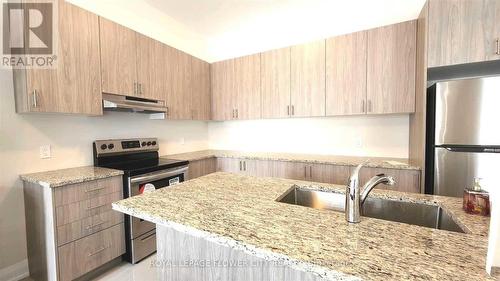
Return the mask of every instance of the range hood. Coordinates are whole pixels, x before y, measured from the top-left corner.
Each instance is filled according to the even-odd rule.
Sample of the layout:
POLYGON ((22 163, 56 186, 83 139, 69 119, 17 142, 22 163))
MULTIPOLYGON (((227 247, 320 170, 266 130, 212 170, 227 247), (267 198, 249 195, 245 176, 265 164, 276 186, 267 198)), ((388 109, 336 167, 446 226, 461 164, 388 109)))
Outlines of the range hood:
POLYGON ((103 100, 103 111, 113 111, 132 112, 152 114, 153 113, 163 113, 167 112, 167 108, 164 101, 160 100, 147 99, 134 97, 111 94, 104 93, 102 94, 103 100))

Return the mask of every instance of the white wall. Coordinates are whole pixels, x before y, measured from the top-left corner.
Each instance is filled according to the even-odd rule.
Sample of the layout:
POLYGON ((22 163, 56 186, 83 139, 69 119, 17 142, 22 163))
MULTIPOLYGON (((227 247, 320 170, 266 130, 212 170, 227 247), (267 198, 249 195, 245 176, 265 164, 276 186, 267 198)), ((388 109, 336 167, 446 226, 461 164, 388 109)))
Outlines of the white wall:
POLYGON ((92 165, 92 141, 96 139, 111 138, 142 137, 158 137, 160 142, 161 154, 175 153, 208 148, 208 126, 206 122, 184 121, 149 120, 147 115, 124 113, 115 113, 101 117, 72 116, 68 115, 15 114, 12 72, 1 68, 0 73, 0 216, 0 269, 4 268, 19 262, 26 258, 26 243, 24 213, 24 207, 21 182, 18 178, 19 174, 87 165, 92 165), (39 159, 39 145, 51 144, 52 150, 52 159, 39 159), (185 144, 181 144, 184 137, 185 144))
POLYGON ((289 152, 304 153, 365 156, 398 157, 408 158, 409 126, 409 115, 391 115, 389 116, 363 116, 286 119, 237 121, 219 122, 210 122, 209 127, 209 144, 211 149, 227 149, 231 150, 289 152))

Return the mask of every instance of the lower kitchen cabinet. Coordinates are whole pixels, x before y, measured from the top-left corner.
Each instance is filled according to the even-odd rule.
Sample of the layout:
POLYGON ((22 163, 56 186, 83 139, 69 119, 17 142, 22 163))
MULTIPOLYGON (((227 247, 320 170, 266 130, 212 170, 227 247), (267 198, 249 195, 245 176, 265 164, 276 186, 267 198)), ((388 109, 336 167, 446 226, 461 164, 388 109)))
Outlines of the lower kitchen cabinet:
POLYGON ((372 168, 368 168, 366 167, 360 170, 360 180, 361 184, 365 184, 370 178, 379 174, 384 174, 388 176, 392 176, 395 180, 395 186, 389 186, 381 184, 375 188, 384 189, 405 192, 420 193, 420 171, 416 170, 396 169, 372 168))
POLYGON ((124 219, 123 214, 111 210, 111 203, 123 199, 123 181, 121 175, 113 177, 57 187, 48 187, 25 181, 24 190, 28 262, 31 280, 73 280, 88 273, 125 253, 124 219))
MULTIPOLYGON (((217 171, 243 174, 260 177, 272 177, 315 182, 342 185, 347 185, 352 171, 356 167, 343 165, 321 164, 292 161, 256 160, 251 160, 240 158, 217 158, 217 171)), ((395 186, 378 185, 377 188, 380 188, 406 192, 420 193, 420 170, 394 169, 388 169, 367 167, 363 167, 360 173, 360 181, 363 186, 370 178, 379 174, 385 174, 389 176, 393 176, 396 182, 395 186)))
POLYGON ((203 159, 189 162, 189 169, 188 171, 189 175, 189 179, 193 179, 212 173, 216 172, 217 162, 216 158, 206 158, 208 159, 203 159))

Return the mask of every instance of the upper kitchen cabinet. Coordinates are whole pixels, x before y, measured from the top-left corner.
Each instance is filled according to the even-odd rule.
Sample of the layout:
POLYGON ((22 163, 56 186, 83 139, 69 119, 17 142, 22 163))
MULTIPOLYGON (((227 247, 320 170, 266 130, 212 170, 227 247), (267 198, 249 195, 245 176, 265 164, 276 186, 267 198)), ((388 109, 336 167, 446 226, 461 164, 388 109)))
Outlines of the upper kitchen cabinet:
POLYGON ((57 1, 59 11, 58 15, 57 50, 57 66, 52 69, 14 69, 14 83, 16 98, 16 109, 18 113, 31 112, 70 113, 75 114, 98 115, 102 114, 100 74, 98 70, 100 66, 99 49, 99 20, 97 16, 64 1, 57 1))
POLYGON ((165 67, 167 70, 165 81, 167 86, 167 94, 165 99, 167 108, 167 115, 169 119, 181 119, 186 120, 192 118, 191 105, 191 57, 185 53, 174 48, 166 47, 166 51, 164 59, 165 61, 165 67))
POLYGON ((325 116, 325 40, 321 40, 305 44, 293 46, 291 48, 291 116, 298 117, 325 116))
POLYGON ((160 58, 161 58, 163 54, 162 50, 164 46, 162 43, 143 35, 136 33, 136 55, 132 58, 136 58, 137 76, 135 83, 136 89, 135 96, 159 100, 164 100, 164 94, 166 91, 166 86, 163 79, 165 70, 165 68, 160 58))
POLYGON ((326 115, 345 115, 362 114, 366 113, 366 84, 367 62, 367 32, 363 31, 331 38, 326 40, 326 115))
POLYGON ((429 7, 428 52, 428 67, 435 67, 476 62, 495 60, 500 59, 500 1, 496 0, 429 0, 429 7))
POLYGON ((374 29, 368 31, 367 77, 367 114, 412 113, 415 111, 415 82, 416 60, 416 21, 410 21, 382 27, 374 29))
POLYGON ((282 48, 261 53, 261 83, 262 105, 262 118, 282 118, 289 117, 291 113, 290 108, 291 104, 290 97, 290 62, 290 48, 282 48))
POLYGON ((191 99, 192 119, 197 120, 211 120, 211 112, 210 77, 210 64, 197 58, 193 57, 191 59, 192 78, 191 85, 191 99))
POLYGON ((100 17, 100 40, 101 60, 102 92, 130 96, 140 96, 140 91, 137 79, 137 73, 136 54, 137 56, 136 43, 137 37, 134 31, 106 19, 100 17))
POLYGON ((256 119, 261 117, 260 68, 260 54, 256 54, 214 63, 213 62, 211 70, 212 102, 212 116, 214 120, 256 119))
POLYGON ((255 54, 234 59, 234 68, 236 104, 236 119, 261 119, 261 110, 260 71, 260 54, 255 54))

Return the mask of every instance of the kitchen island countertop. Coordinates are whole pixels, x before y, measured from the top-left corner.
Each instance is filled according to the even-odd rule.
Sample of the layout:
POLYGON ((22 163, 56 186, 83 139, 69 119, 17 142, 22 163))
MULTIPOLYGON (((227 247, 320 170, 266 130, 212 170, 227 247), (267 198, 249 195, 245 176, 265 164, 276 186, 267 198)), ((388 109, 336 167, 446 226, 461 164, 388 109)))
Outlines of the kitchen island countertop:
POLYGON ((276 199, 294 185, 307 188, 343 193, 345 187, 341 186, 272 178, 262 178, 226 173, 214 173, 209 175, 188 181, 171 188, 158 190, 151 193, 133 197, 113 203, 113 209, 162 225, 181 229, 185 232, 204 233, 208 239, 216 238, 251 254, 265 256, 268 261, 286 258, 318 275, 347 280, 455 280, 490 280, 485 270, 485 263, 487 247, 488 218, 465 214, 461 209, 461 200, 457 198, 423 195, 381 190, 374 190, 369 196, 439 205, 468 233, 457 233, 363 217, 359 224, 347 224, 343 213, 327 210, 321 210, 277 202, 276 199))

